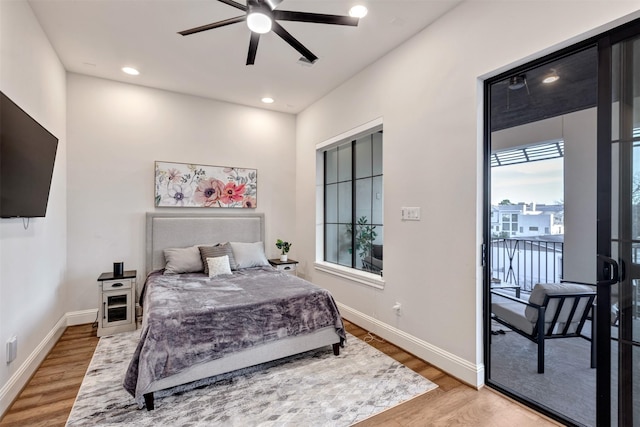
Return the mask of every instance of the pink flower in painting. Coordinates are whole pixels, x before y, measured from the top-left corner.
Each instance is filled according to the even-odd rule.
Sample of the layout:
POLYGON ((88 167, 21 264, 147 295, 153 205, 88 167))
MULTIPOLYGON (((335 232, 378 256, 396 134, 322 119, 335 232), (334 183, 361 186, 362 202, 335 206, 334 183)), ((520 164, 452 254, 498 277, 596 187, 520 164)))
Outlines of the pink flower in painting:
POLYGON ((250 196, 246 196, 243 201, 243 207, 246 208, 256 208, 257 204, 256 198, 250 196))
POLYGON ((194 199, 196 203, 204 205, 206 207, 210 207, 219 200, 223 194, 224 187, 224 183, 214 178, 204 179, 199 182, 194 194, 194 199))
POLYGON ((239 201, 243 201, 243 195, 245 191, 245 184, 237 185, 233 183, 227 183, 224 187, 220 199, 223 203, 228 204, 239 201))
POLYGON ((173 168, 168 170, 168 177, 169 181, 173 181, 178 179, 182 176, 180 171, 176 169, 173 168))

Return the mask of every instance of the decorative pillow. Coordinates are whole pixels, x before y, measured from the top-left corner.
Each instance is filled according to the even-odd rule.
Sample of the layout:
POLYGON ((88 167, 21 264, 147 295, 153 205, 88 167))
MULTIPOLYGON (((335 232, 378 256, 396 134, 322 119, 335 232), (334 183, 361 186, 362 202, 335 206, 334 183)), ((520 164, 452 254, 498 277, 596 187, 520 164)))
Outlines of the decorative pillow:
POLYGON ((208 277, 212 278, 219 275, 228 274, 232 274, 229 262, 228 254, 220 257, 208 258, 206 259, 208 268, 208 277))
POLYGON ((226 255, 228 256, 231 270, 237 270, 238 268, 234 256, 231 245, 227 242, 227 243, 220 244, 213 246, 200 246, 199 251, 204 269, 205 274, 209 274, 207 262, 207 258, 211 258, 220 257, 226 255))
POLYGON ((203 269, 203 264, 198 247, 194 245, 193 247, 181 248, 169 248, 164 250, 164 254, 166 263, 164 274, 173 274, 197 272, 201 272, 203 269))
POLYGON ((238 269, 259 266, 268 266, 269 263, 264 252, 264 247, 263 242, 246 243, 236 242, 230 242, 236 264, 238 269))

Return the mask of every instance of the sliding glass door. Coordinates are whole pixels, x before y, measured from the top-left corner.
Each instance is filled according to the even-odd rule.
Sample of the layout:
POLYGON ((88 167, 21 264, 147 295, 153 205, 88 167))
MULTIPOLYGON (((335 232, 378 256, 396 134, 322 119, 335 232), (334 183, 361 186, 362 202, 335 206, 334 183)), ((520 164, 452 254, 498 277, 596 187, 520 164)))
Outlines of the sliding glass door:
POLYGON ((605 425, 640 426, 640 311, 638 290, 640 285, 640 63, 640 37, 636 28, 631 27, 615 33, 601 41, 600 56, 602 72, 600 82, 603 114, 598 121, 603 123, 599 142, 602 158, 598 168, 602 188, 609 187, 610 197, 603 193, 599 201, 600 209, 604 212, 610 208, 610 232, 600 232, 598 245, 602 263, 598 280, 598 390, 598 425, 605 425))
POLYGON ((515 69, 485 82, 486 197, 485 248, 485 356, 488 385, 568 425, 605 426, 640 426, 640 22, 634 22, 515 69), (555 309, 536 293, 536 284, 558 284, 561 290, 595 295, 594 305, 587 310, 577 304, 574 310, 585 314, 571 326, 550 324, 568 315, 559 309, 542 323, 535 319, 553 313, 555 309), (527 193, 527 183, 537 183, 537 192, 527 193), (554 180, 562 185, 554 187, 547 185, 554 180), (543 305, 547 312, 536 311, 543 305))

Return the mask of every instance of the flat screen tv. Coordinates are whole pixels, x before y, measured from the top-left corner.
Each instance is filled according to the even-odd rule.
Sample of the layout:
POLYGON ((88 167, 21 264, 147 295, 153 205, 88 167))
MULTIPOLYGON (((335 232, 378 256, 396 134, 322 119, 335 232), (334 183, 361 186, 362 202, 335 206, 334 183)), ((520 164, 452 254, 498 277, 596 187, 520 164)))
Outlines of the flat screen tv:
POLYGON ((44 217, 46 213, 55 158, 57 149, 58 139, 0 91, 0 217, 4 218, 23 217, 44 217))

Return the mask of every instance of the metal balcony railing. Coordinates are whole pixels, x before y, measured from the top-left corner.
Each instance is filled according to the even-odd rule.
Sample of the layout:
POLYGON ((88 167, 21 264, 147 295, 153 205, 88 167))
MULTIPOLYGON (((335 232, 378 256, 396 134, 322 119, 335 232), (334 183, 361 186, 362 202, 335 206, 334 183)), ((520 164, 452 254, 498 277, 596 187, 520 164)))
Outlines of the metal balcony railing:
POLYGON ((491 242, 491 268, 493 281, 515 286, 519 286, 522 291, 529 292, 536 283, 552 283, 561 282, 562 276, 563 242, 556 242, 531 239, 515 239, 493 238, 491 242))

